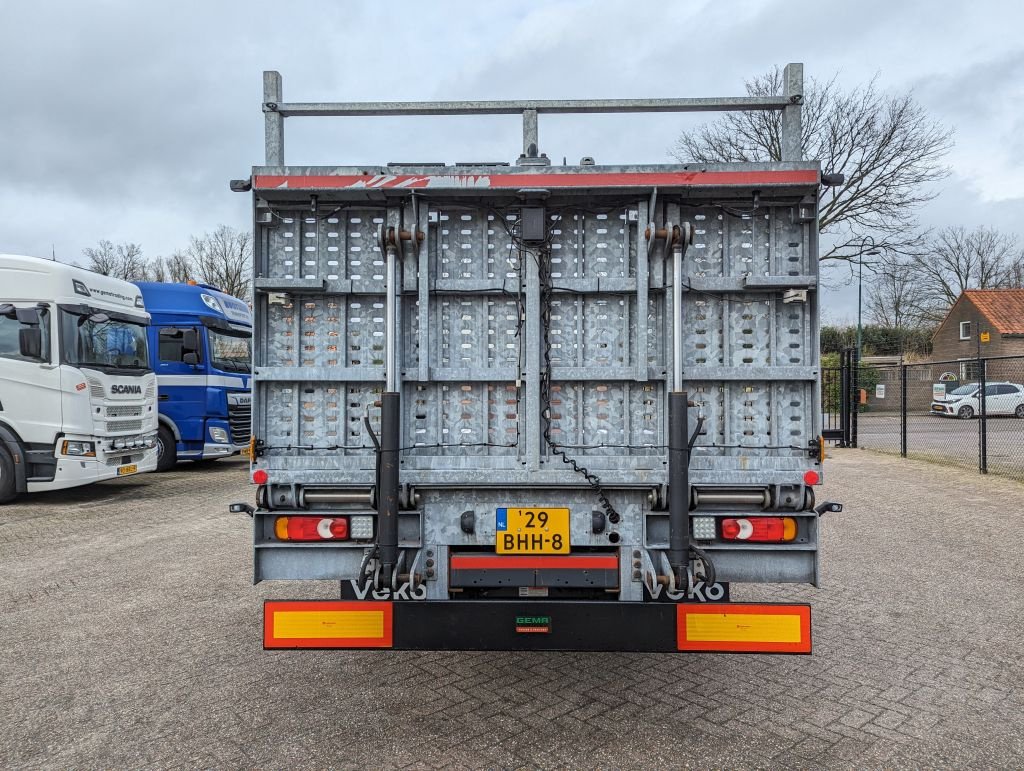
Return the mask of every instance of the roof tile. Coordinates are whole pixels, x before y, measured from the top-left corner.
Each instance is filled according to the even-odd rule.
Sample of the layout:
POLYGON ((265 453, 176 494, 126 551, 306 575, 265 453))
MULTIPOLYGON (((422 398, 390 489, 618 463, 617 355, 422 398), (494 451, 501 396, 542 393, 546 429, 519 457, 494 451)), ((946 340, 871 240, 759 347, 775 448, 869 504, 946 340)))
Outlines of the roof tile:
POLYGON ((1024 335, 1024 289, 986 289, 982 290, 966 290, 964 294, 988 319, 1001 335, 1018 334, 1024 335))

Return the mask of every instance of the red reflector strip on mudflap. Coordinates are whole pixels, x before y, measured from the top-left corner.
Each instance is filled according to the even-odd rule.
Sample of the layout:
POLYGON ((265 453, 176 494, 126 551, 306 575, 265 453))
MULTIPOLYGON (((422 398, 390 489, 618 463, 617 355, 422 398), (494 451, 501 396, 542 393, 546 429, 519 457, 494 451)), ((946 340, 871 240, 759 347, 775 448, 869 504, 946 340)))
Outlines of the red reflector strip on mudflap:
POLYGON ((393 607, 391 602, 313 601, 266 601, 264 608, 264 648, 390 648, 393 644, 393 607))
POLYGON ((677 605, 677 649, 682 651, 810 654, 811 645, 810 605, 743 604, 694 604, 677 605))

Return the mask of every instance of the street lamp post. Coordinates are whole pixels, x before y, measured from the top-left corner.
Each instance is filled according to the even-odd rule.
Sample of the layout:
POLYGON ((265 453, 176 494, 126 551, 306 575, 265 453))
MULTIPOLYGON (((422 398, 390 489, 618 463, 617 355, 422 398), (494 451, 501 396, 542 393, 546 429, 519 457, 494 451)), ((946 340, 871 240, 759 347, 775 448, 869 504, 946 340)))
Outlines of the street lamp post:
POLYGON ((856 341, 857 361, 860 362, 862 354, 862 297, 864 257, 867 256, 877 255, 881 252, 875 247, 875 242, 872 236, 866 236, 862 239, 858 262, 859 266, 858 275, 858 316, 856 341), (865 251, 869 240, 871 245, 871 250, 865 251))

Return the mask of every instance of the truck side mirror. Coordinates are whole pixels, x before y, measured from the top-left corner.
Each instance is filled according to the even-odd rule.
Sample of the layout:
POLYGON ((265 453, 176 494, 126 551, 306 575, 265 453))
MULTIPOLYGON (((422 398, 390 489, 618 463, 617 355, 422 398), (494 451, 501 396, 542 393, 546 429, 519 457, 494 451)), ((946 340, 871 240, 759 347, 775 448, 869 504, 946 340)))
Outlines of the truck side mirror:
MULTIPOLYGON (((197 331, 194 329, 185 329, 182 334, 182 345, 183 351, 185 354, 198 352, 199 348, 199 344, 197 331)), ((190 362, 186 361, 186 363, 198 363, 196 362, 190 362)))
POLYGON ((37 326, 23 328, 19 330, 19 349, 20 355, 29 358, 38 359, 42 359, 42 332, 41 328, 37 326))
POLYGON ((183 353, 182 360, 185 364, 196 366, 199 362, 199 358, 197 353, 194 350, 183 353))
POLYGON ((16 308, 15 311, 16 318, 19 323, 31 326, 38 326, 41 320, 39 310, 36 308, 16 308))

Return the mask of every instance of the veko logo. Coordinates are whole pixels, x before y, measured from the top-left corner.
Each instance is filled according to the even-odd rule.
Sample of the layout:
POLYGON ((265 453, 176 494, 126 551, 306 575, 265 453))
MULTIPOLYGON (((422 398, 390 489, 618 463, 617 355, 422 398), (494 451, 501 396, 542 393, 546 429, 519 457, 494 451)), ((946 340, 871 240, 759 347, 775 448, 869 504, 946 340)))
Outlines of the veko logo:
POLYGON ((111 386, 111 394, 141 394, 142 390, 140 385, 122 385, 116 384, 111 386))

